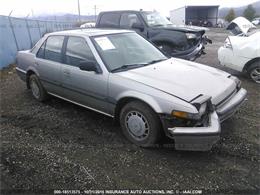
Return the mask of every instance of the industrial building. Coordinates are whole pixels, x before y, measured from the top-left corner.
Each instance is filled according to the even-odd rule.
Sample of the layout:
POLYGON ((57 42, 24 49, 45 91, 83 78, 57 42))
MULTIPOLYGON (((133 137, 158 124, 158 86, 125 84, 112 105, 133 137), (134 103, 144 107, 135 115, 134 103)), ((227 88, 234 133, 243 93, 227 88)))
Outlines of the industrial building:
POLYGON ((178 25, 185 25, 191 24, 189 25, 204 26, 210 27, 216 25, 218 20, 218 10, 219 6, 218 5, 215 5, 211 6, 186 6, 170 11, 170 19, 173 24, 178 25))

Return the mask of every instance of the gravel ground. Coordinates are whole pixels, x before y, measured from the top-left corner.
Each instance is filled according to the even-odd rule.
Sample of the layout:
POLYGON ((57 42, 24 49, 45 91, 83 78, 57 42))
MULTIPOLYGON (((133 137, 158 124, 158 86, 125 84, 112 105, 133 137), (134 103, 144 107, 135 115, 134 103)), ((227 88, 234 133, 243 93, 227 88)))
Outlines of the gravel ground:
POLYGON ((248 100, 234 116, 222 124, 222 136, 220 141, 210 152, 182 152, 174 150, 172 141, 167 139, 162 141, 162 146, 150 149, 144 149, 131 144, 123 136, 118 126, 114 124, 112 119, 97 113, 90 111, 56 98, 51 98, 47 103, 40 103, 34 100, 24 83, 17 77, 13 66, 1 72, 1 164, 1 184, 2 194, 15 192, 19 194, 35 193, 40 194, 53 193, 53 189, 79 189, 83 190, 96 189, 162 189, 189 190, 200 189, 204 194, 215 193, 223 194, 227 193, 258 194, 260 186, 259 164, 260 94, 258 85, 248 80, 246 76, 222 67, 218 63, 216 52, 225 40, 227 33, 219 29, 211 29, 207 34, 213 40, 213 44, 207 46, 207 53, 196 61, 225 70, 237 76, 243 81, 242 86, 248 90, 248 100))

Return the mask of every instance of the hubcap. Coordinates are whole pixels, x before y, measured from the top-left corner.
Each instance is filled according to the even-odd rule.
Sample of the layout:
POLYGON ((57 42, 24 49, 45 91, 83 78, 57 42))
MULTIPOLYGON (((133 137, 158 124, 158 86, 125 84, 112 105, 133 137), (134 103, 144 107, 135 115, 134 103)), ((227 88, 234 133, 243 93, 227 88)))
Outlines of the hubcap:
POLYGON ((125 122, 127 129, 131 136, 135 139, 139 141, 144 139, 148 136, 150 129, 147 119, 139 112, 135 111, 131 111, 126 115, 125 122))
POLYGON ((259 69, 258 67, 254 69, 250 74, 251 78, 257 83, 260 83, 260 67, 259 69))
POLYGON ((40 96, 40 91, 38 86, 35 80, 33 78, 30 82, 30 85, 33 96, 38 99, 40 96))

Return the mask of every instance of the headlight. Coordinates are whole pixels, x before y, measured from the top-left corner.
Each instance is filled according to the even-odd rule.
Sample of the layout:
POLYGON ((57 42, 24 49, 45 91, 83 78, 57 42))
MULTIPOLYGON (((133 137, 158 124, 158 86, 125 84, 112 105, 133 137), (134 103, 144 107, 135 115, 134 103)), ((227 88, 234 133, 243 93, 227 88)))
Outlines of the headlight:
POLYGON ((171 114, 173 116, 178 118, 189 119, 195 120, 199 120, 203 114, 205 114, 207 107, 207 103, 205 103, 207 102, 203 103, 200 107, 198 111, 198 113, 191 113, 180 111, 173 110, 171 114))
POLYGON ((241 82, 238 78, 234 76, 230 76, 229 78, 233 80, 234 80, 235 84, 236 82, 237 89, 240 89, 241 87, 241 82))
POLYGON ((232 49, 232 45, 229 38, 227 38, 224 43, 224 47, 227 48, 228 48, 232 49))
POLYGON ((199 111, 199 115, 201 116, 206 112, 207 104, 208 103, 205 103, 201 105, 199 111))
POLYGON ((196 34, 190 33, 186 33, 187 40, 188 39, 195 39, 196 38, 196 34))
POLYGON ((189 119, 195 120, 199 120, 200 118, 200 117, 199 113, 191 113, 180 111, 172 111, 171 115, 178 118, 189 119))

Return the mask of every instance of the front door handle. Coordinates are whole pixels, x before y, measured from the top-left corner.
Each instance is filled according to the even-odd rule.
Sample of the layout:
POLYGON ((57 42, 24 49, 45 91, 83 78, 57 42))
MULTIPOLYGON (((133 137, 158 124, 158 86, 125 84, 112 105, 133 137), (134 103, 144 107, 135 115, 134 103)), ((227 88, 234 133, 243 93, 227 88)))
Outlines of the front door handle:
POLYGON ((64 68, 63 73, 65 77, 70 77, 70 70, 66 69, 65 70, 64 68))
POLYGON ((66 68, 63 72, 64 74, 69 75, 70 73, 71 72, 67 69, 66 68))

